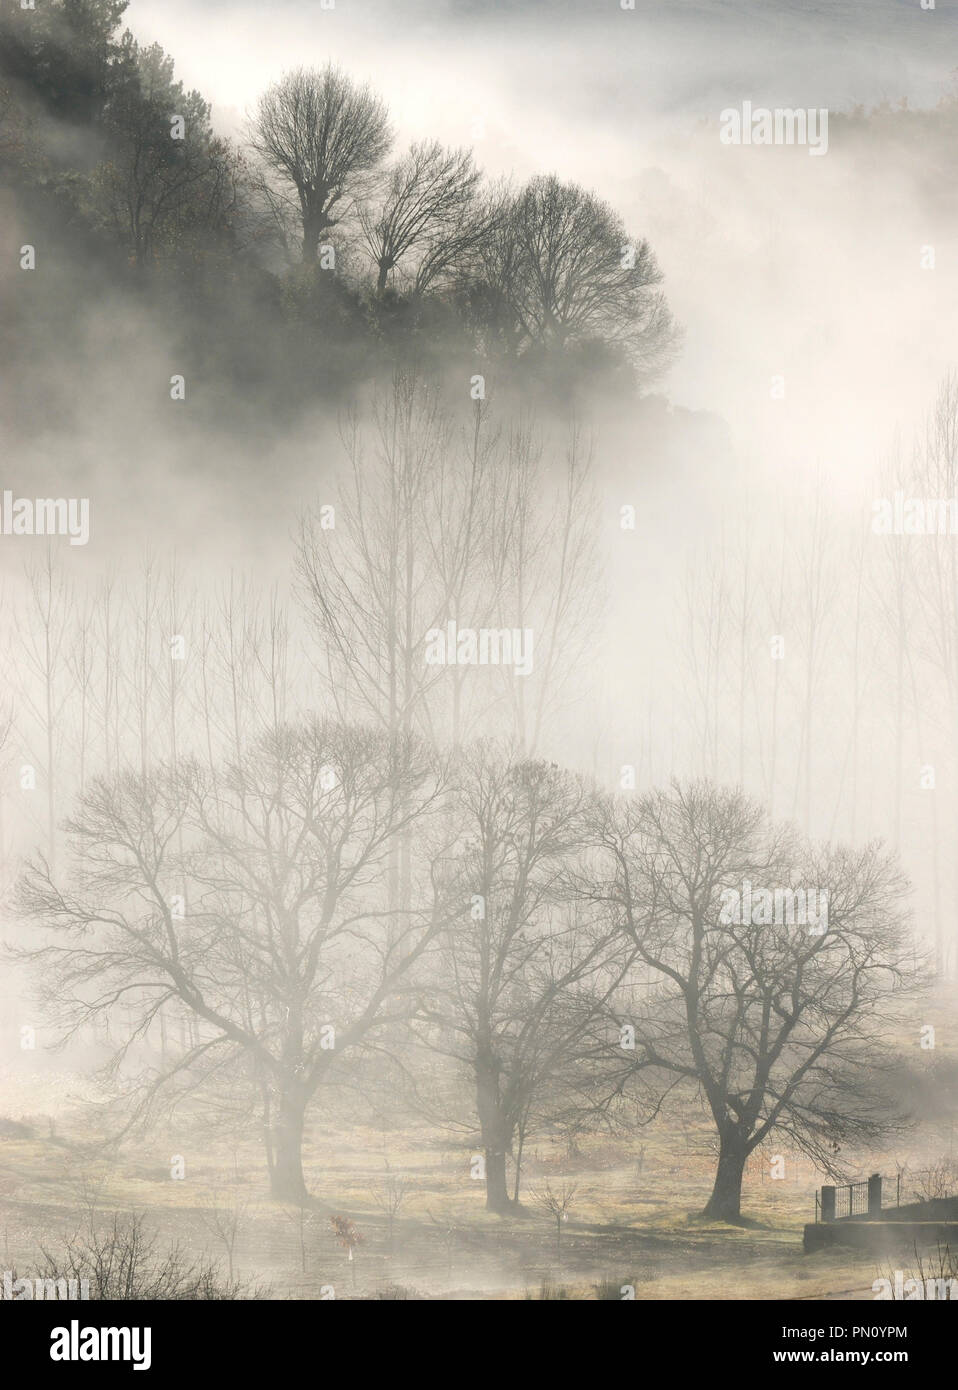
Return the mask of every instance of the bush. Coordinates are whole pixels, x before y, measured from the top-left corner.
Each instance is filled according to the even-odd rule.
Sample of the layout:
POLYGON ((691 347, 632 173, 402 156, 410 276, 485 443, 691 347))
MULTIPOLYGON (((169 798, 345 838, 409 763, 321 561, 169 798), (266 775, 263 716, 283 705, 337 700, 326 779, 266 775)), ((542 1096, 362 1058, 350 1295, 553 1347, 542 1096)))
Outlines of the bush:
POLYGON ((116 1212, 105 1230, 98 1230, 92 1217, 89 1234, 71 1237, 59 1254, 42 1249, 45 1265, 39 1272, 44 1279, 84 1279, 88 1281, 91 1299, 133 1301, 174 1301, 178 1300, 217 1301, 264 1296, 242 1281, 224 1278, 217 1263, 209 1260, 192 1260, 176 1242, 165 1251, 158 1249, 158 1236, 148 1231, 141 1216, 135 1214, 127 1218, 116 1212))

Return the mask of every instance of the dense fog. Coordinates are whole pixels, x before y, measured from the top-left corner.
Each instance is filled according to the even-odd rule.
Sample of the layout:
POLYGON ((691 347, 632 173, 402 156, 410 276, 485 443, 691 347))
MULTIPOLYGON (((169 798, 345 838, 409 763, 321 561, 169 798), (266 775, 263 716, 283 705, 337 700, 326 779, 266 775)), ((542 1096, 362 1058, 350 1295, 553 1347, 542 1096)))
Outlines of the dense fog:
MULTIPOLYGON (((34 1278, 89 1272, 98 1243, 151 1233, 139 1298, 794 1297, 818 1190, 882 1174, 898 1200, 944 1201, 955 1194, 958 763, 958 394, 951 308, 958 290, 956 13, 917 2, 617 4, 122 0, 3 0, 0 9, 0 392, 5 446, 0 485, 0 875, 5 952, 0 990, 0 1195, 7 1264, 34 1278), (766 1233, 757 1281, 728 1294, 726 1229, 756 1221, 766 1233)), ((815 1272, 810 1297, 871 1296, 878 1256, 860 1251, 815 1272)))

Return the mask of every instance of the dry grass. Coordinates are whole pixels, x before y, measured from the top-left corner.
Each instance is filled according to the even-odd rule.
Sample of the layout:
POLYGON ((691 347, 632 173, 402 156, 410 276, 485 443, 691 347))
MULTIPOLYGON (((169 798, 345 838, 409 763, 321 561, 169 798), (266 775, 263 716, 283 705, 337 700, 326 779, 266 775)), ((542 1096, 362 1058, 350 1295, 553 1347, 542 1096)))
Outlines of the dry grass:
MULTIPOLYGON (((708 1126, 689 1112, 630 1138, 584 1137, 573 1154, 560 1139, 541 1138, 528 1146, 523 1165, 523 1192, 574 1182, 576 1191, 557 1259, 554 1222, 532 1206, 504 1220, 486 1213, 482 1183, 470 1179, 470 1147, 427 1128, 368 1127, 351 1120, 323 1126, 315 1115, 305 1144, 304 1165, 312 1197, 301 1217, 269 1199, 263 1154, 257 1143, 211 1138, 196 1118, 118 1149, 104 1149, 86 1104, 95 1094, 88 1079, 51 1070, 48 1062, 33 1074, 0 1074, 0 1116, 18 1122, 0 1130, 0 1268, 32 1272, 40 1242, 48 1246, 76 1231, 93 1205, 99 1213, 142 1211, 160 1235, 196 1255, 222 1255, 199 1212, 219 1203, 242 1208, 235 1254, 236 1275, 271 1288, 274 1297, 315 1298, 331 1286, 337 1297, 408 1297, 488 1299, 539 1297, 543 1284, 569 1298, 595 1299, 597 1285, 634 1285, 636 1299, 871 1299, 876 1257, 850 1250, 802 1254, 802 1227, 814 1214, 814 1191, 823 1178, 780 1144, 753 1158, 745 1183, 743 1210, 756 1224, 742 1229, 696 1219, 709 1193, 714 1160, 708 1126), (391 1243, 380 1196, 386 1173, 404 1179, 404 1196, 391 1243), (330 1230, 330 1215, 350 1216, 364 1238, 352 1264, 330 1230), (785 1178, 771 1178, 770 1159, 779 1152, 785 1157, 785 1178), (183 1181, 169 1176, 174 1154, 186 1161, 183 1181)), ((852 1168, 894 1174, 896 1161, 918 1167, 942 1154, 941 1133, 924 1130, 892 1153, 856 1155, 852 1168)), ((958 1028, 940 1029, 939 1036, 956 1036, 958 1028)))

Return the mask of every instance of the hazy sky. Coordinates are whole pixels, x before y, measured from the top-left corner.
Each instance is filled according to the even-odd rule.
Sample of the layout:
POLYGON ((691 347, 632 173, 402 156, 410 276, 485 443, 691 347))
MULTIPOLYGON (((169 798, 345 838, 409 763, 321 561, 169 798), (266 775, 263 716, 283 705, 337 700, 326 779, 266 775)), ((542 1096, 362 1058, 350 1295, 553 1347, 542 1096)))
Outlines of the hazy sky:
POLYGON ((182 74, 203 86, 220 106, 243 108, 264 77, 294 61, 313 62, 332 57, 358 66, 393 99, 409 101, 409 116, 436 115, 435 96, 446 93, 443 119, 455 125, 476 95, 535 120, 541 106, 571 119, 585 117, 626 125, 638 114, 672 112, 704 113, 744 84, 757 95, 841 104, 909 94, 917 104, 934 100, 950 79, 958 14, 949 4, 924 12, 916 0, 859 0, 855 4, 798 0, 636 1, 635 11, 623 11, 617 0, 532 0, 520 5, 485 0, 411 3, 407 0, 335 0, 335 9, 323 10, 319 0, 202 0, 132 0, 127 17, 139 35, 157 39, 178 55, 182 74))

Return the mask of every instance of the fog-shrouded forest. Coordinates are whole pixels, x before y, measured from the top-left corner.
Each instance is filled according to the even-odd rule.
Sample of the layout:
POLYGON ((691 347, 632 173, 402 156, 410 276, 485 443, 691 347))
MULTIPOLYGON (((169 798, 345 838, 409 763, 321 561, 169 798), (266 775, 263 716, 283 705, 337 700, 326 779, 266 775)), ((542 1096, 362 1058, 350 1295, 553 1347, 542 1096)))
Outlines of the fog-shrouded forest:
POLYGON ((75 1282, 91 1300, 874 1300, 884 1282, 958 1286, 958 376, 957 13, 916 0, 546 4, 407 0, 0 0, 0 1223, 2 1299, 75 1282), (881 1214, 892 1208, 909 1245, 896 1249, 881 1214))

